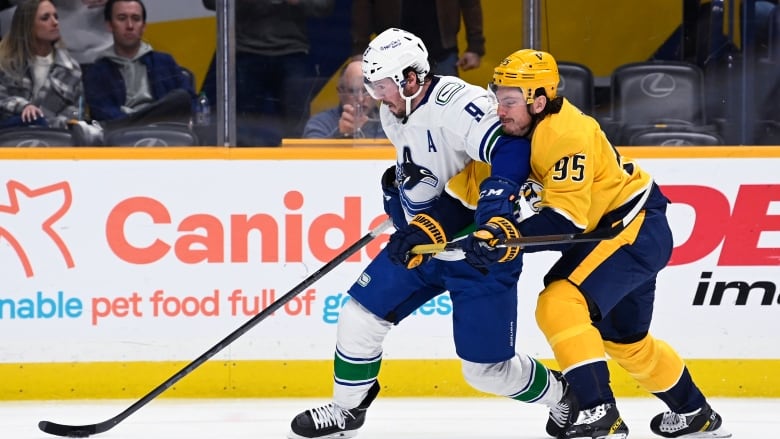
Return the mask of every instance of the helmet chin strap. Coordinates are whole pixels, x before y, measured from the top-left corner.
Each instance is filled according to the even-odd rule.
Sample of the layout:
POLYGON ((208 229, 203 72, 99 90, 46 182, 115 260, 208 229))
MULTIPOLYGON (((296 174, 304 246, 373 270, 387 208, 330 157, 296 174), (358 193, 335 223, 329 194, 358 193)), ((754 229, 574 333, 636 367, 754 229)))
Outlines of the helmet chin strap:
POLYGON ((424 85, 420 84, 419 88, 414 94, 410 96, 406 96, 404 93, 403 86, 401 85, 398 86, 401 97, 405 100, 406 117, 410 116, 411 110, 411 106, 412 100, 416 98, 421 93, 424 85))

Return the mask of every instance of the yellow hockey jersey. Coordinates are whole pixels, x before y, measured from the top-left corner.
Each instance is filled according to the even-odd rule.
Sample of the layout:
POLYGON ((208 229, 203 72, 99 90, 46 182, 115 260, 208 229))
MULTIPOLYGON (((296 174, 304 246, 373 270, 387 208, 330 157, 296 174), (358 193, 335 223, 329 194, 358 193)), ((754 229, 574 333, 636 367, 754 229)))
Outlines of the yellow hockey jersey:
POLYGON ((577 227, 587 232, 594 230, 605 215, 618 209, 651 189, 653 178, 630 159, 621 156, 608 140, 596 121, 565 100, 559 113, 546 116, 535 128, 531 142, 531 175, 524 191, 530 205, 537 211, 548 207, 567 219, 577 227))

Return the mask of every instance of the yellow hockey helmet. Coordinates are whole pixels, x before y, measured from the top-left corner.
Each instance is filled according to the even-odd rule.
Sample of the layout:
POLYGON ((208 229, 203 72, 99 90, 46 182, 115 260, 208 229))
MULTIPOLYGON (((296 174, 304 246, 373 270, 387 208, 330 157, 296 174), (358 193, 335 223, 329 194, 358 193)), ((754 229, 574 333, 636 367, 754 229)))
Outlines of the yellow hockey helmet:
POLYGON ((535 90, 543 87, 548 98, 554 100, 560 79, 556 61, 551 54, 533 49, 521 49, 508 56, 495 68, 491 88, 495 88, 501 86, 521 88, 528 104, 533 103, 535 90))

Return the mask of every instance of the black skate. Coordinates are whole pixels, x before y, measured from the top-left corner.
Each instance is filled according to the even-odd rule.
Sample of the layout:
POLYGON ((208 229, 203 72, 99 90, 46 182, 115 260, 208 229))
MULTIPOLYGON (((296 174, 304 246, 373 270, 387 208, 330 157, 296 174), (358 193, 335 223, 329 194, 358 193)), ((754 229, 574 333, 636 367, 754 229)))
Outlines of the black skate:
POLYGON ((657 415, 651 420, 650 427, 653 432, 658 435, 669 438, 727 438, 733 436, 722 428, 722 419, 719 414, 712 409, 706 402, 703 407, 693 412, 685 414, 680 414, 669 411, 657 415))
POLYGON ((297 415, 291 423, 291 431, 287 437, 291 439, 299 439, 320 438, 324 439, 337 438, 350 438, 357 435, 357 431, 364 423, 367 409, 377 395, 380 389, 379 382, 375 382, 364 399, 358 407, 348 410, 331 403, 305 411, 297 415))
POLYGON ((628 437, 629 429, 623 421, 615 405, 610 403, 605 403, 590 409, 581 411, 576 422, 563 432, 559 437, 562 439, 625 439, 628 437))
POLYGON ((546 432, 551 436, 557 438, 570 426, 576 421, 578 410, 578 405, 575 397, 571 391, 568 383, 561 372, 552 370, 550 371, 557 380, 563 384, 563 396, 556 406, 550 409, 546 428, 546 432))

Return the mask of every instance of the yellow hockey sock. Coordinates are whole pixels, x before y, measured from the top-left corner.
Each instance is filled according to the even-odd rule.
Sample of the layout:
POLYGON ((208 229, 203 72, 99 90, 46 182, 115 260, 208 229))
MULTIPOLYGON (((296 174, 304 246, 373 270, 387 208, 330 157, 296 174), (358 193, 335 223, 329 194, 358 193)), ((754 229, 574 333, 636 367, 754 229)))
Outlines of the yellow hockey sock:
POLYGON ((654 338, 649 334, 638 342, 626 344, 605 341, 604 345, 608 354, 648 391, 654 393, 666 391, 674 386, 679 380, 684 368, 684 362, 674 349, 665 342, 654 338))

